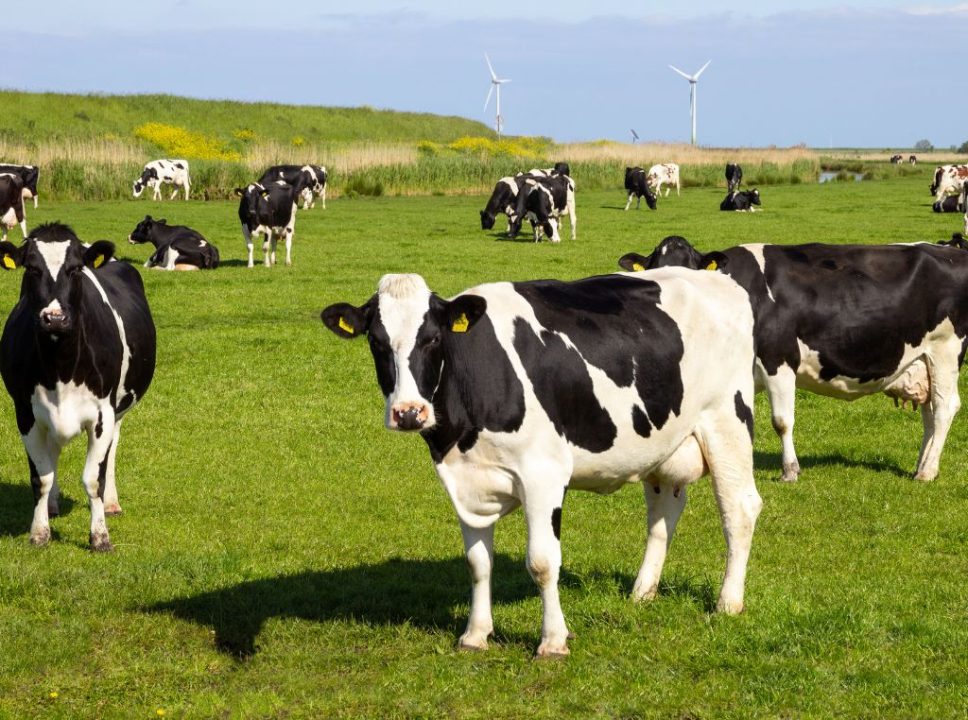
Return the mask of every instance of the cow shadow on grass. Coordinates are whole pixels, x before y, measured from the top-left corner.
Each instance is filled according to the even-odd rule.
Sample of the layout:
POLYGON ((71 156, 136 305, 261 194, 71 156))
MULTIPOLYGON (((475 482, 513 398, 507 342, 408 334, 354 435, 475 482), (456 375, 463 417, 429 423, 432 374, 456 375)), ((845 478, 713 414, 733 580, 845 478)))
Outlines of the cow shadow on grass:
MULTIPOLYGON (((21 483, 0 482, 0 536, 17 536, 29 534, 35 502, 32 489, 25 473, 25 478, 21 483)), ((66 496, 62 489, 59 500, 59 515, 64 516, 70 513, 75 505, 75 501, 66 496)))
MULTIPOLYGON (((865 460, 849 457, 839 453, 830 453, 826 454, 798 456, 801 471, 817 468, 840 466, 844 467, 861 468, 877 472, 887 473, 899 478, 908 478, 912 477, 912 472, 899 466, 895 463, 881 460, 865 460)), ((782 457, 781 453, 754 451, 754 468, 760 470, 767 470, 775 472, 779 476, 782 472, 782 457)))
MULTIPOLYGON (((252 657, 257 651, 257 639, 266 621, 275 618, 296 618, 316 622, 346 620, 375 625, 409 625, 452 634, 455 642, 466 625, 471 583, 463 556, 445 560, 390 559, 384 562, 326 571, 306 572, 245 582, 233 586, 155 604, 139 609, 153 613, 165 613, 214 629, 216 646, 220 651, 242 660, 252 657)), ((495 606, 537 597, 537 591, 521 560, 497 554, 492 575, 492 596, 495 606)), ((503 634, 497 629, 496 642, 527 644, 535 638, 503 634)), ((567 582, 567 573, 562 571, 562 581, 567 582)), ((536 631, 541 617, 535 616, 536 631)))

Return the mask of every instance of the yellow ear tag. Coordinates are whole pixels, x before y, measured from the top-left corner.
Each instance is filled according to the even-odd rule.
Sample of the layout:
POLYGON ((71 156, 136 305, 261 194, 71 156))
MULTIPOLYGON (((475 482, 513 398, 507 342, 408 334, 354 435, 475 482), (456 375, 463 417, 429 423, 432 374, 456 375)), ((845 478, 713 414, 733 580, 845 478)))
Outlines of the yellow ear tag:
POLYGON ((639 263, 633 263, 632 267, 634 271, 643 271, 645 270, 644 266, 639 263))
POLYGON ((105 261, 105 257, 103 254, 97 256, 94 260, 92 264, 95 269, 100 267, 105 261))
POLYGON ((715 271, 718 267, 717 263, 713 260, 707 265, 705 269, 709 271, 715 271))
POLYGON ((454 320, 452 326, 452 332, 459 333, 463 333, 467 331, 469 326, 469 321, 465 313, 461 313, 459 317, 454 320))
POLYGON ((343 317, 339 317, 338 325, 341 329, 350 334, 355 334, 355 330, 353 326, 346 322, 343 317))
POLYGON ((8 269, 15 269, 16 265, 15 261, 7 254, 5 254, 2 259, 3 265, 8 269))

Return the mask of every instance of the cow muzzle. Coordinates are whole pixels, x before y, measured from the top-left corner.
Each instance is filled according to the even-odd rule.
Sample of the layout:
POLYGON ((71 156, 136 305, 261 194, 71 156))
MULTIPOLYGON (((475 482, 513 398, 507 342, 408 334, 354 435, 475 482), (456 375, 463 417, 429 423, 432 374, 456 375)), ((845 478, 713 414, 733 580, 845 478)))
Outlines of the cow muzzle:
POLYGON ((67 315, 61 309, 45 309, 40 314, 40 320, 41 330, 47 333, 54 334, 62 333, 70 329, 70 321, 67 315))
POLYGON ((431 407, 424 403, 398 403, 391 407, 389 429, 404 431, 412 431, 424 429, 433 424, 431 420, 431 407))

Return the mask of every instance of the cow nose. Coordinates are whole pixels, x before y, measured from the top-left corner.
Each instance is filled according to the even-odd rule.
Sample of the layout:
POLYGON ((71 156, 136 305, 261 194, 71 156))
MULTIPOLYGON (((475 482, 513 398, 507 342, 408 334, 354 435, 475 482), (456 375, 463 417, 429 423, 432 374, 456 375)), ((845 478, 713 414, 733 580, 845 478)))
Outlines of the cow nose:
POLYGON ((60 331, 66 329, 68 322, 67 317, 62 311, 52 310, 44 310, 40 316, 43 329, 50 332, 60 331))
POLYGON ((392 412, 394 423, 397 428, 401 430, 418 430, 423 427, 427 419, 427 413, 425 407, 414 405, 411 406, 394 408, 392 412))

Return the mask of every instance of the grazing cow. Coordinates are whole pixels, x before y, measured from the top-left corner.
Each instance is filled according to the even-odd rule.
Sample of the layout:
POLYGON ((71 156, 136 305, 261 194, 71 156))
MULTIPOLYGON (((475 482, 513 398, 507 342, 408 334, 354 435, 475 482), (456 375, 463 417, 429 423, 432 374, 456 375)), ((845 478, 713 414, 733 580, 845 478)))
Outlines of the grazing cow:
POLYGON ((121 421, 148 389, 155 368, 155 330, 139 273, 126 262, 110 262, 115 246, 104 239, 85 247, 67 225, 45 224, 35 229, 22 246, 0 242, 0 260, 4 269, 25 268, 19 301, 9 315, 0 340, 0 374, 13 401, 18 429, 26 451, 35 505, 29 540, 36 545, 46 545, 50 539, 49 514, 58 514, 57 462, 63 447, 83 430, 88 436, 88 452, 81 476, 91 510, 90 546, 98 552, 112 549, 104 514, 120 514, 115 477, 115 464, 121 421))
POLYGON ((27 232, 23 199, 23 184, 19 176, 10 174, 0 174, 0 228, 2 228, 2 240, 6 240, 9 229, 19 223, 24 238, 28 237, 27 232))
POLYGON ((238 212, 248 252, 248 268, 254 267, 252 234, 262 234, 264 238, 263 245, 265 267, 271 267, 276 261, 276 244, 280 235, 284 238, 286 250, 286 265, 291 266, 291 246, 293 238, 298 196, 293 186, 280 180, 266 185, 253 183, 244 188, 236 188, 235 193, 241 198, 238 212))
POLYGON ((931 194, 935 196, 935 201, 941 201, 946 195, 960 192, 963 184, 968 178, 968 165, 946 165, 937 167, 934 173, 932 182, 929 186, 931 194))
POLYGON ((902 162, 903 158, 903 156, 899 154, 896 154, 891 156, 890 161, 892 164, 898 164, 902 162))
POLYGON ((934 202, 932 206, 934 212, 938 213, 963 212, 964 209, 962 199, 962 194, 945 196, 942 200, 934 202))
POLYGON ((908 160, 911 165, 913 165, 917 164, 917 159, 916 155, 911 154, 913 155, 910 155, 908 160))
POLYGON ((199 232, 185 226, 169 226, 165 219, 154 220, 150 215, 146 215, 127 238, 131 244, 151 243, 155 247, 155 251, 145 263, 144 267, 166 270, 192 271, 202 269, 216 269, 219 263, 219 254, 217 248, 206 240, 199 232))
POLYGON ((723 276, 669 268, 651 273, 609 275, 568 282, 550 280, 479 285, 448 301, 432 293, 419 275, 387 275, 381 279, 377 294, 360 307, 338 302, 321 313, 324 324, 340 338, 367 337, 386 404, 384 421, 389 430, 420 431, 459 519, 472 581, 471 609, 461 648, 484 649, 493 630, 490 595, 495 522, 522 505, 527 527, 526 565, 542 596, 543 618, 538 656, 567 655, 568 633, 557 590, 561 557, 560 537, 563 499, 568 488, 610 493, 629 482, 643 482, 648 509, 648 541, 632 595, 637 600, 655 597, 668 545, 686 501, 686 485, 710 471, 728 547, 725 578, 716 607, 729 614, 742 610, 745 572, 754 525, 762 504, 752 476, 752 315, 747 294, 723 276))
POLYGON ((653 193, 646 180, 646 172, 640 167, 627 167, 625 169, 625 181, 624 185, 628 195, 627 203, 625 207, 626 212, 629 208, 634 196, 636 199, 636 210, 640 207, 641 198, 645 197, 648 207, 654 211, 657 207, 657 202, 656 195, 653 193))
POLYGON ((925 243, 874 246, 809 244, 787 246, 752 243, 701 256, 683 237, 668 237, 647 258, 631 252, 618 262, 624 268, 677 265, 718 270, 733 277, 749 294, 754 309, 757 387, 767 391, 772 409, 773 425, 783 444, 783 480, 796 480, 800 470, 793 443, 795 386, 835 398, 850 400, 879 392, 921 406, 924 434, 915 476, 919 480, 935 479, 946 436, 959 407, 958 374, 968 343, 968 254, 958 248, 925 243))
POLYGON ((150 162, 145 165, 141 176, 133 184, 133 197, 140 197, 145 187, 151 187, 153 191, 153 200, 161 200, 161 189, 161 184, 172 184, 174 189, 169 199, 174 199, 178 192, 179 187, 183 188, 185 200, 189 199, 190 187, 189 167, 187 161, 178 159, 158 159, 150 162))
POLYGON ((755 206, 761 206, 761 198, 758 189, 754 189, 746 191, 732 192, 728 194, 720 204, 720 211, 732 211, 755 212, 755 206))
POLYGON ((38 206, 38 193, 37 186, 39 178, 39 168, 31 165, 0 164, 0 174, 10 174, 17 175, 23 181, 23 188, 22 193, 24 198, 33 198, 35 210, 38 206))
POLYGON ((297 196, 303 200, 302 208, 307 209, 315 206, 315 198, 320 197, 323 209, 325 210, 327 175, 325 167, 313 165, 279 165, 268 168, 257 181, 264 186, 279 179, 295 187, 297 196))
POLYGON ((489 230, 493 228, 498 213, 504 213, 508 219, 508 234, 510 234, 512 221, 516 218, 516 208, 518 195, 526 180, 531 175, 519 174, 515 176, 507 176, 502 178, 497 182, 485 208, 480 213, 482 230, 489 230))
POLYGON ((535 242, 539 242, 542 230, 554 243, 560 242, 558 227, 562 214, 567 214, 570 220, 572 240, 576 239, 575 190, 574 182, 569 176, 553 175, 546 178, 538 177, 526 178, 519 190, 515 212, 509 232, 510 237, 516 237, 520 230, 523 221, 526 217, 532 225, 535 242))
POLYGON ((733 193, 737 192, 741 183, 743 174, 741 166, 739 164, 727 163, 725 170, 725 176, 727 184, 728 193, 733 193))
POLYGON ((658 196, 664 183, 670 185, 666 189, 666 197, 668 197, 672 184, 676 187, 677 193, 677 197, 680 193, 680 177, 679 166, 674 163, 652 165, 647 175, 647 181, 654 193, 658 196))
POLYGON ((570 176, 570 167, 568 163, 562 162, 556 162, 552 168, 534 168, 525 173, 518 173, 517 176, 526 175, 534 177, 548 177, 554 175, 563 175, 570 176))

